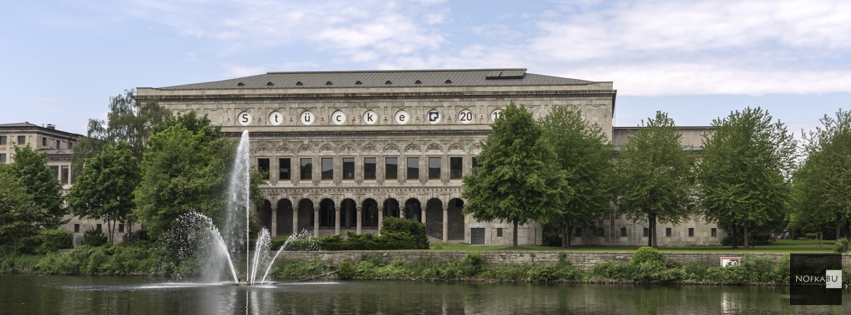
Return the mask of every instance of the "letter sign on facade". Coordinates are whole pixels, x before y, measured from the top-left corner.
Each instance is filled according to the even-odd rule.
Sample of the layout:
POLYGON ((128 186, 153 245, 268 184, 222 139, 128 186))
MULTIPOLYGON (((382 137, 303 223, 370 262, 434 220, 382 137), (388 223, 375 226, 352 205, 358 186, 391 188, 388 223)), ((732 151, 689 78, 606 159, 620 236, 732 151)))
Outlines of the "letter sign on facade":
POLYGON ((432 110, 427 113, 427 118, 429 123, 434 124, 440 122, 441 118, 439 111, 435 110, 432 110))
POLYGON ((243 112, 239 114, 237 119, 240 125, 245 126, 249 125, 251 122, 252 118, 250 113, 246 112, 243 112))
POLYGON ((306 111, 302 113, 300 119, 303 125, 308 125, 312 124, 315 120, 315 115, 309 111, 306 111))
POLYGON ((280 113, 276 111, 274 112, 272 112, 269 117, 269 122, 273 125, 280 125, 283 121, 283 115, 280 113))
POLYGON ((378 114, 371 110, 367 110, 363 115, 363 122, 370 125, 375 124, 378 120, 378 114))
POLYGON ((499 118, 503 115, 501 114, 502 110, 501 109, 497 109, 492 112, 491 117, 492 122, 495 122, 497 118, 499 118))
POLYGON ((465 124, 469 123, 473 121, 473 113, 469 110, 462 110, 459 114, 459 121, 460 121, 465 124))
POLYGON ((395 113, 395 119, 398 124, 405 124, 410 120, 410 116, 405 110, 401 110, 395 113))
POLYGON ((346 114, 341 111, 336 111, 331 115, 331 119, 334 124, 339 125, 344 124, 346 121, 346 114))

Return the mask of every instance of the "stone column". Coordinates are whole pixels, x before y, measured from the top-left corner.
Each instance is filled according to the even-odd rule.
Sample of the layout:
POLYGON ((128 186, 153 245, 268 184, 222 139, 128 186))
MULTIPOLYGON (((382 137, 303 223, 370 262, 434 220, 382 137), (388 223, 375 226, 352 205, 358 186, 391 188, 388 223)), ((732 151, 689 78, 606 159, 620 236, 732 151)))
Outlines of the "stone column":
POLYGON ((342 206, 338 205, 336 206, 335 207, 335 235, 340 235, 340 223, 341 207, 342 206))
MULTIPOLYGON (((426 216, 427 210, 427 206, 425 207, 424 208, 421 204, 420 210, 421 214, 421 222, 425 225, 427 226, 426 221, 427 223, 426 216)), ((427 232, 429 231, 427 230, 426 230, 427 232)))
POLYGON ((361 235, 362 231, 362 205, 357 205, 356 208, 356 233, 361 235))
POLYGON ((449 206, 448 203, 443 205, 443 226, 442 230, 443 230, 442 234, 443 242, 448 242, 448 210, 449 206))
POLYGON ((302 231, 298 231, 298 208, 293 208, 292 206, 290 207, 292 210, 292 220, 293 218, 292 228, 293 234, 297 234, 301 232, 302 231))
POLYGON ((319 214, 320 207, 317 205, 315 205, 314 208, 314 237, 319 237, 319 222, 320 217, 319 214))
POLYGON ((277 236, 277 203, 272 203, 271 206, 271 219, 270 226, 271 230, 270 232, 270 236, 273 237, 277 236))
POLYGON ((384 207, 382 206, 378 206, 378 230, 377 235, 381 236, 380 235, 380 231, 383 221, 383 217, 384 207))

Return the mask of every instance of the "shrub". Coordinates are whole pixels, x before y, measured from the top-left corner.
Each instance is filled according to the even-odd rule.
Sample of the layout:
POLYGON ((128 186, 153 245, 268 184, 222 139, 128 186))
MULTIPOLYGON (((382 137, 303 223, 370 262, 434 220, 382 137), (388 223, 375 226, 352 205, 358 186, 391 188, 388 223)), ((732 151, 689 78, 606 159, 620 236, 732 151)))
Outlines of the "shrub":
POLYGON ((107 241, 107 237, 103 233, 100 228, 91 228, 86 230, 84 234, 83 243, 85 245, 94 247, 104 245, 107 241))
POLYGON ((385 217, 382 223, 381 232, 382 236, 391 233, 402 233, 406 232, 413 237, 414 243, 412 249, 429 249, 429 245, 426 228, 423 223, 407 219, 391 217, 385 217))
POLYGON ((631 262, 633 263, 640 264, 646 262, 662 263, 662 254, 658 250, 651 247, 641 247, 634 253, 631 262))
POLYGON ((338 266, 338 270, 337 277, 340 280, 348 280, 352 279, 355 275, 356 271, 350 260, 346 259, 341 262, 338 266))
POLYGON ((817 233, 806 233, 805 237, 812 240, 817 239, 818 239, 818 237, 817 233))
POLYGON ((844 253, 848 252, 851 247, 851 239, 847 238, 841 238, 835 242, 834 249, 835 253, 844 253))
POLYGON ((683 266, 683 270, 689 279, 696 280, 702 280, 704 279, 709 268, 707 261, 693 261, 683 266))
POLYGON ((72 248, 73 235, 70 231, 62 229, 44 229, 39 232, 38 237, 40 244, 36 249, 35 252, 41 254, 54 253, 61 249, 72 248))
POLYGON ((467 253, 460 263, 461 271, 464 276, 472 277, 476 275, 483 269, 484 265, 483 256, 479 253, 467 253))

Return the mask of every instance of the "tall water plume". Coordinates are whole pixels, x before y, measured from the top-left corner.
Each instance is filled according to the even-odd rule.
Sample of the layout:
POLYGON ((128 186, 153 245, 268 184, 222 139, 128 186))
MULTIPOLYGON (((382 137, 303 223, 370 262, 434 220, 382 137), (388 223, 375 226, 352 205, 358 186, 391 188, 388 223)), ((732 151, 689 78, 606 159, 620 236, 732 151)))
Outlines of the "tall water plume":
POLYGON ((228 198, 225 210, 224 237, 231 257, 242 257, 243 253, 246 258, 246 277, 250 277, 249 267, 251 268, 248 255, 249 224, 250 177, 250 164, 249 133, 246 129, 241 136, 233 164, 229 181, 228 198))

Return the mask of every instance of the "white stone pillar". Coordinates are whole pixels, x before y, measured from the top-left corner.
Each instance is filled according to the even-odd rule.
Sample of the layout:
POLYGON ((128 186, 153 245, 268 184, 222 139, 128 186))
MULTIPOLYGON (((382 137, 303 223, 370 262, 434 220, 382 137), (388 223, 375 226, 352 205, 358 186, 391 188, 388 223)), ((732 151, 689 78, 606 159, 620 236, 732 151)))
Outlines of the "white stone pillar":
MULTIPOLYGON (((422 204, 420 208, 421 216, 421 222, 425 225, 427 226, 426 221, 427 223, 426 219, 427 207, 423 207, 422 204)), ((426 230, 427 232, 429 231, 427 230, 426 230)))
POLYGON ((271 221, 270 226, 271 230, 270 232, 270 236, 273 237, 277 236, 277 203, 273 203, 272 205, 271 203, 271 221))
POLYGON ((357 210, 356 215, 357 215, 356 222, 356 230, 357 234, 361 234, 362 232, 362 205, 357 205, 356 208, 357 210))
POLYGON ((443 226, 442 231, 443 229, 442 236, 443 242, 448 242, 448 210, 449 206, 448 203, 443 205, 443 226))
POLYGON ((340 235, 340 224, 341 206, 337 205, 336 207, 335 205, 335 235, 340 235))
POLYGON ((298 208, 295 208, 291 206, 290 207, 292 210, 292 228, 293 234, 297 234, 301 232, 302 231, 298 231, 298 208))
POLYGON ((382 206, 378 206, 378 230, 377 235, 381 236, 380 235, 380 230, 383 223, 383 217, 384 207, 382 206))
POLYGON ((315 205, 314 208, 314 237, 319 237, 319 211, 320 207, 317 205, 315 205))

